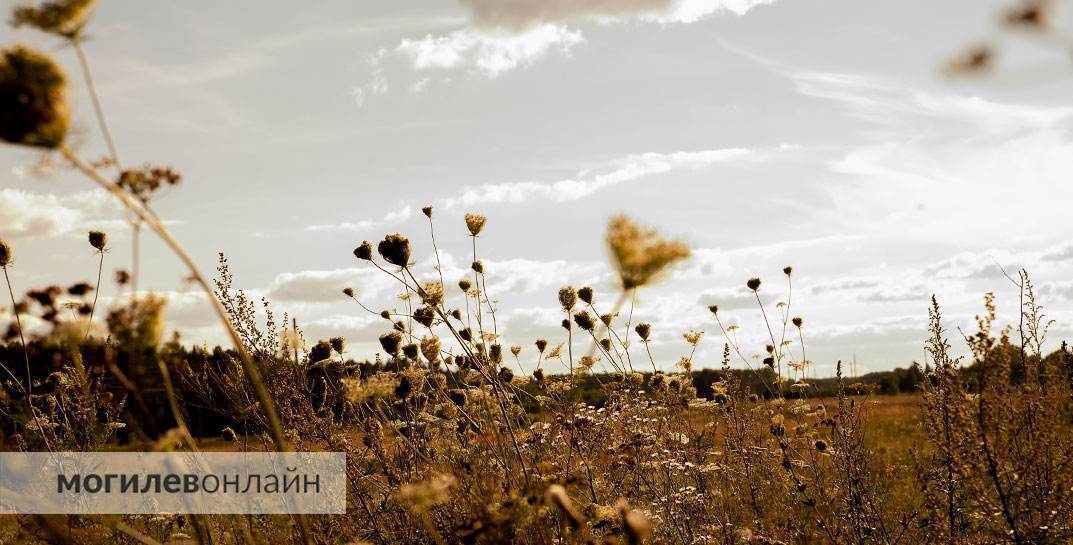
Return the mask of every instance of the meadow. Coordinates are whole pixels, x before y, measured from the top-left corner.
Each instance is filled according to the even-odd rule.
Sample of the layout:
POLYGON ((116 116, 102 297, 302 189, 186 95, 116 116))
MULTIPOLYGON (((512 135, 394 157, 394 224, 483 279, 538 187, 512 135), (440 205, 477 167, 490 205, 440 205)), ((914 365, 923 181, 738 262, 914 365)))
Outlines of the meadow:
MULTIPOLYGON (((70 79, 46 53, 15 45, 0 52, 0 136, 7 143, 53 154, 115 197, 133 217, 133 231, 155 233, 179 259, 195 286, 204 291, 232 345, 212 350, 165 337, 164 298, 137 291, 138 269, 103 279, 109 235, 93 230, 86 239, 100 261, 68 286, 14 286, 8 269, 35 265, 19 259, 19 246, 0 241, 10 324, 0 347, 0 444, 5 451, 331 451, 347 453, 347 514, 329 516, 231 515, 75 516, 0 516, 0 543, 258 544, 549 543, 961 544, 1073 543, 1073 355, 1065 344, 1049 351, 1048 322, 1026 271, 1010 276, 1020 292, 1020 320, 1009 327, 996 324, 993 296, 985 293, 975 331, 950 331, 933 297, 928 329, 919 333, 928 358, 897 376, 909 382, 900 395, 879 395, 876 387, 838 375, 821 381, 808 378, 807 323, 786 300, 766 306, 758 294, 790 285, 795 273, 788 265, 779 279, 742 278, 766 325, 764 346, 742 346, 716 305, 692 310, 710 315, 710 330, 680 332, 689 353, 674 362, 657 361, 649 349, 654 324, 636 321, 631 310, 636 296, 690 257, 690 247, 624 215, 610 219, 605 238, 619 293, 605 302, 589 286, 564 286, 546 296, 561 308, 560 335, 523 346, 502 345, 498 305, 488 296, 480 236, 495 223, 476 213, 446 227, 468 233, 470 268, 463 277, 445 278, 440 267, 419 271, 409 237, 395 232, 355 245, 353 259, 395 281, 403 310, 370 308, 356 285, 340 291, 356 312, 381 319, 380 352, 347 359, 346 338, 307 339, 293 320, 238 288, 223 255, 213 278, 202 272, 151 206, 155 193, 182 180, 170 167, 122 167, 98 101, 94 114, 112 153, 99 161, 82 158, 68 140, 70 79), (719 345, 723 357, 715 369, 695 369, 693 355, 701 342, 719 345), (105 284, 129 295, 99 309, 97 295, 105 284), (21 326, 30 315, 49 326, 46 333, 30 335, 21 326), (968 348, 970 358, 953 357, 955 344, 968 348)), ((16 8, 12 23, 52 34, 77 54, 89 92, 96 97, 80 40, 92 13, 92 0, 58 0, 16 8)), ((423 207, 432 261, 439 262, 437 210, 423 207)))

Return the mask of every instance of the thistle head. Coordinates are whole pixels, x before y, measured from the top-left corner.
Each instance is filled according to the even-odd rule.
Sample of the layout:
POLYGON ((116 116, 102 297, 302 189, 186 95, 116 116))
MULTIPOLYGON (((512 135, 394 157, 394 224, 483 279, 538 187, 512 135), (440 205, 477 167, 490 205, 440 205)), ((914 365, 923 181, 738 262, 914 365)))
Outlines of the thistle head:
POLYGON ((88 234, 88 240, 91 246, 100 252, 103 252, 107 244, 107 234, 103 231, 91 230, 88 234))
POLYGON ((372 249, 371 244, 367 241, 363 241, 359 246, 354 249, 353 253, 355 257, 362 260, 371 261, 372 257, 372 249))
POLYGON ((758 278, 749 278, 746 284, 747 288, 755 292, 758 290, 761 284, 761 280, 758 278))
POLYGON ((16 46, 0 53, 0 139, 12 144, 49 148, 56 148, 64 141, 69 125, 69 111, 66 96, 66 79, 64 74, 51 58, 41 53, 22 46, 16 46))
POLYGON ((619 275, 623 289, 629 290, 649 284, 657 280, 675 264, 689 257, 691 250, 682 242, 663 239, 655 230, 641 227, 625 216, 621 215, 612 219, 608 228, 607 241, 613 264, 619 275))
POLYGON ((483 229, 487 220, 486 216, 469 213, 464 215, 467 228, 472 236, 478 236, 483 229))
POLYGON ((96 3, 95 0, 55 0, 42 2, 36 5, 30 4, 17 7, 13 10, 12 24, 14 27, 27 26, 33 27, 44 32, 55 34, 69 39, 78 36, 91 17, 96 3))
POLYGON ((4 240, 0 240, 0 267, 6 267, 12 263, 13 258, 13 254, 11 246, 4 240))
POLYGON ((387 235, 378 245, 377 249, 381 256, 388 262, 399 267, 405 268, 408 265, 410 256, 410 244, 408 238, 396 233, 387 235))
POLYGON ((577 297, 577 293, 572 286, 565 286, 558 291, 558 300, 564 311, 570 311, 576 305, 577 297))

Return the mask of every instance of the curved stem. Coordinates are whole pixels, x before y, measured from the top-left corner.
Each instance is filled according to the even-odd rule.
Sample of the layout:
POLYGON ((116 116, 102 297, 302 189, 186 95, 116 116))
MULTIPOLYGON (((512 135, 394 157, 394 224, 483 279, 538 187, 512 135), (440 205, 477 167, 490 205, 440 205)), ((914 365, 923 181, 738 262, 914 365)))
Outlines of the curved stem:
POLYGON ((99 250, 100 256, 97 281, 94 290, 94 298, 89 318, 89 322, 86 328, 86 332, 84 336, 84 342, 87 340, 91 332, 94 314, 100 291, 101 280, 103 267, 104 250, 99 250))
POLYGON ((109 150, 110 157, 116 169, 121 170, 117 149, 105 119, 100 101, 93 82, 87 59, 83 50, 80 37, 77 35, 71 38, 71 42, 76 52, 82 72, 91 100, 95 113, 98 124, 109 150))

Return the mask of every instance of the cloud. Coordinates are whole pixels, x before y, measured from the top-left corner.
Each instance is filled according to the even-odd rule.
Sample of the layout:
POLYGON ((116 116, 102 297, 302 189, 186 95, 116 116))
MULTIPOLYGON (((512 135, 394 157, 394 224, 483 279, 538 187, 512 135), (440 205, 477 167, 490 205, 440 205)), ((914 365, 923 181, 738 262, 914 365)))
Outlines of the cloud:
POLYGON ((0 232, 3 236, 13 238, 63 235, 75 230, 100 227, 104 223, 113 221, 107 217, 118 215, 120 210, 112 197, 102 190, 91 190, 60 196, 51 193, 43 194, 14 189, 5 189, 0 192, 0 232))
POLYGON ((314 303, 337 303, 345 300, 342 290, 346 287, 353 287, 363 301, 367 298, 376 296, 390 287, 394 280, 375 269, 365 268, 347 268, 331 270, 312 270, 283 273, 277 276, 267 290, 267 294, 270 299, 285 301, 298 301, 314 303))
POLYGON ((536 26, 582 19, 596 20, 605 23, 635 20, 659 23, 693 23, 719 12, 724 12, 743 15, 755 6, 772 3, 774 0, 540 0, 458 0, 470 12, 473 26, 480 28, 496 28, 517 32, 536 26))
POLYGON ((470 69, 488 77, 494 78, 509 70, 530 65, 553 50, 565 54, 574 46, 584 41, 581 33, 558 25, 541 25, 517 34, 498 32, 486 32, 465 28, 443 35, 428 34, 422 39, 403 39, 394 51, 408 58, 414 70, 438 70, 463 68, 470 69))
POLYGON ((375 228, 400 222, 406 220, 412 215, 412 211, 411 207, 407 205, 403 205, 401 209, 389 212, 378 220, 364 220, 356 222, 346 222, 331 224, 320 224, 307 226, 305 230, 313 232, 343 232, 360 233, 369 231, 375 228))
POLYGON ((651 152, 631 155, 618 159, 605 166, 602 173, 591 174, 587 171, 580 171, 575 177, 553 182, 542 182, 536 181, 489 184, 464 188, 461 196, 444 200, 444 206, 449 208, 461 205, 471 205, 479 203, 515 203, 538 199, 545 199, 560 202, 578 200, 604 189, 650 176, 680 170, 694 170, 704 168, 715 164, 747 159, 755 159, 767 154, 743 148, 725 148, 696 151, 684 151, 668 153, 651 152))
POLYGON ((1046 262, 1061 262, 1073 260, 1073 244, 1066 244, 1066 245, 1054 248, 1045 252, 1041 257, 1040 260, 1046 262))
POLYGON ((838 292, 863 289, 877 287, 880 283, 874 280, 854 279, 843 279, 814 285, 810 288, 810 293, 817 295, 829 292, 838 292))
POLYGON ((912 302, 916 300, 926 305, 929 295, 926 287, 921 285, 917 285, 907 288, 881 289, 862 294, 858 299, 863 302, 880 303, 912 302))

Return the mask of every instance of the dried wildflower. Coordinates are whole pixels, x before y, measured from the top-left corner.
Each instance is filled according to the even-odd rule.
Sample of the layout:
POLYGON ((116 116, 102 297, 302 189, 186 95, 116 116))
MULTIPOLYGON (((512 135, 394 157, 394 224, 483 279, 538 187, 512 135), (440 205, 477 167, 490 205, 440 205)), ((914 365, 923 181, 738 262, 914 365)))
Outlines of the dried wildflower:
POLYGON ((457 480, 452 476, 447 474, 439 474, 426 481, 405 484, 401 486, 395 496, 398 501, 413 513, 420 515, 426 514, 437 505, 445 503, 450 499, 450 490, 457 484, 457 480))
POLYGON ((504 383, 509 383, 513 380, 514 376, 513 370, 508 367, 502 367, 498 373, 499 380, 504 383))
POLYGON ((11 246, 4 240, 0 240, 0 267, 5 267, 9 266, 12 262, 13 258, 13 254, 11 246))
POLYGON ((537 339, 534 343, 539 353, 543 354, 548 344, 547 340, 543 339, 537 339))
POLYGON ((403 355, 412 360, 416 360, 419 353, 419 349, 418 345, 413 343, 409 343, 402 347, 403 355))
POLYGON ((690 330, 683 334, 683 337, 688 344, 692 346, 696 346, 700 341, 704 333, 703 331, 690 330))
POLYGON ((442 284, 437 281, 425 283, 423 288, 422 295, 423 302, 431 306, 437 306, 444 301, 444 288, 442 284))
POLYGON ((585 331, 592 331, 595 327, 595 323, 590 315, 587 311, 583 310, 574 315, 574 322, 585 331))
POLYGON ((518 345, 513 345, 509 348, 513 356, 518 357, 522 349, 522 347, 518 345))
POLYGON ((117 184, 143 203, 148 204, 154 194, 162 187, 177 185, 181 179, 181 175, 170 167, 159 167, 147 165, 141 168, 123 170, 120 175, 117 184))
POLYGON ((565 311, 570 311, 576 304, 577 294, 573 287, 569 286, 565 286, 558 291, 558 299, 560 304, 565 311))
POLYGON ((413 319, 425 327, 431 327, 436 317, 436 312, 434 308, 430 306, 423 307, 419 307, 413 311, 413 319))
POLYGON ((471 262, 471 267, 474 272, 483 274, 484 272, 483 262, 479 260, 471 262))
POLYGON ((81 297, 86 295, 94 290, 93 286, 89 284, 84 282, 80 282, 73 285, 68 288, 67 291, 68 294, 77 297, 81 297))
POLYGON ((468 327, 459 331, 459 337, 463 340, 468 342, 472 340, 472 330, 468 327))
POLYGON ((793 325, 799 328, 801 328, 803 324, 803 319, 800 317, 794 317, 792 320, 793 325))
POLYGON ((341 336, 332 337, 329 342, 333 350, 340 355, 344 352, 346 343, 345 338, 341 336))
POLYGON ((425 206, 421 209, 423 214, 427 217, 431 219, 432 217, 433 207, 431 206, 425 206))
POLYGON ((491 344, 489 351, 489 356, 492 362, 498 365, 498 364, 502 363, 503 356, 502 347, 500 344, 491 344))
POLYGON ((405 323, 403 321, 399 320, 393 323, 393 329, 396 331, 401 333, 406 331, 407 327, 405 323))
POLYGON ((367 241, 363 241, 359 246, 354 249, 353 253, 355 257, 359 259, 368 261, 372 259, 372 249, 371 244, 367 241))
POLYGON ((450 401, 459 407, 463 407, 467 404, 468 397, 465 390, 461 389, 453 389, 447 392, 447 396, 450 401))
POLYGON ((604 338, 600 339, 599 343, 602 348, 605 352, 610 352, 612 345, 610 338, 604 338))
POLYGON ((569 319, 564 318, 561 322, 561 325, 563 329, 568 331, 572 329, 571 323, 569 319))
POLYGON ((351 298, 355 297, 355 290, 351 287, 344 287, 342 291, 344 295, 351 298))
POLYGON ((543 383, 545 379, 545 375, 543 369, 534 369, 533 375, 534 379, 539 383, 543 383))
POLYGON ((379 243, 377 249, 381 256, 390 263, 400 267, 407 267, 410 256, 410 247, 409 240, 405 237, 397 233, 387 235, 384 240, 379 243))
POLYGON ((651 330, 651 325, 648 323, 640 323, 635 326, 634 330, 643 341, 648 341, 650 336, 651 330))
POLYGON ((423 356, 430 362, 437 362, 441 348, 441 343, 439 338, 435 336, 430 337, 423 337, 420 343, 420 349, 423 356))
POLYGON ((552 359, 561 357, 562 351, 564 344, 560 343, 547 354, 545 358, 552 359))
POLYGON ((791 276, 793 268, 791 266, 787 266, 783 268, 783 271, 786 276, 791 276))
POLYGON ((577 292, 578 297, 584 302, 589 305, 593 304, 594 297, 594 293, 591 287, 587 286, 580 288, 577 292))
POLYGON ((608 229, 607 240, 614 266, 618 272, 624 289, 632 289, 654 282, 676 263, 689 257, 690 252, 687 246, 679 241, 663 240, 655 230, 643 228, 624 216, 619 215, 612 219, 608 229))
POLYGON ((400 399, 405 399, 410 396, 414 389, 413 381, 409 375, 401 374, 393 392, 395 396, 400 399))
POLYGON ((459 288, 464 292, 468 292, 472 286, 472 284, 469 280, 463 279, 458 282, 458 284, 459 288))
POLYGON ((487 220, 486 216, 467 213, 465 216, 465 223, 471 235, 476 236, 480 234, 487 220))
POLYGON ((107 234, 103 231, 91 230, 88 234, 88 241, 92 247, 99 251, 104 251, 107 244, 107 234))
POLYGON ((121 286, 127 285, 131 280, 131 275, 127 270, 123 269, 117 269, 114 274, 114 278, 116 283, 121 286))
POLYGON ((398 353, 402 340, 402 335, 398 332, 394 331, 392 332, 383 334, 379 337, 379 341, 382 347, 387 354, 394 355, 398 353))
POLYGON ((1050 21, 1053 2, 1048 0, 1024 0, 1017 6, 1011 7, 1005 14, 1003 18, 1004 22, 1009 25, 1015 27, 1021 27, 1031 29, 1042 29, 1048 26, 1048 22, 1050 21))
POLYGON ((69 113, 66 98, 66 79, 62 71, 48 56, 22 46, 17 46, 0 52, 0 139, 13 144, 50 148, 58 147, 66 136, 69 124, 69 113))
POLYGON ((309 363, 314 364, 329 359, 331 355, 332 347, 328 341, 320 340, 312 347, 308 356, 309 363))
POLYGON ((955 75, 978 74, 987 71, 993 66, 996 55, 993 49, 990 45, 983 44, 975 46, 964 53, 948 62, 945 70, 948 75, 955 75))
POLYGON ((16 7, 13 11, 12 22, 13 27, 29 26, 67 38, 73 38, 77 36, 88 22, 96 4, 95 0, 53 0, 34 5, 30 4, 16 7))
POLYGON ((386 310, 381 310, 380 315, 383 319, 391 321, 391 315, 390 311, 386 310))
POLYGON ((758 278, 750 278, 746 283, 747 288, 755 292, 758 290, 761 284, 761 280, 758 278))
POLYGON ((717 304, 713 304, 708 306, 708 310, 714 315, 717 315, 718 313, 719 308, 717 304))

